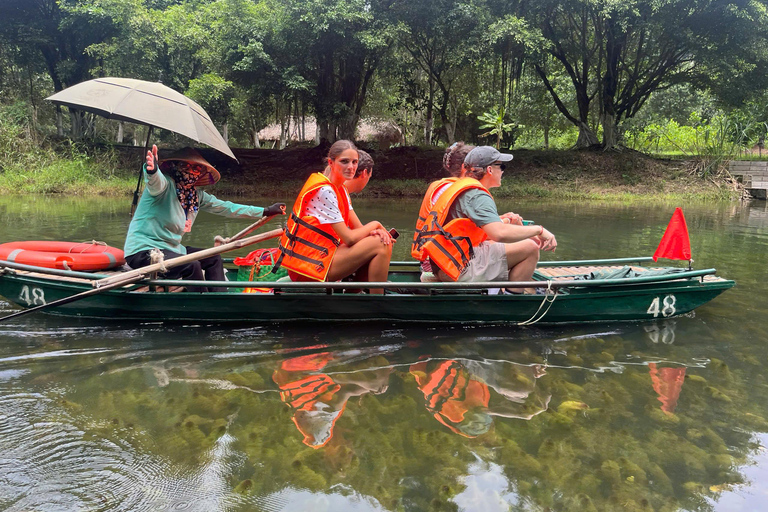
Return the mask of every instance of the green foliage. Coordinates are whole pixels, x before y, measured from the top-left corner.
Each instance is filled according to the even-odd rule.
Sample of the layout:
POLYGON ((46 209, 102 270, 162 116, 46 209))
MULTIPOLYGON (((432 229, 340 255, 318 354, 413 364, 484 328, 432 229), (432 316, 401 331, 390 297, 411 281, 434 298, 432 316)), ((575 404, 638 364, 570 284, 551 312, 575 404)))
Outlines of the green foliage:
POLYGON ((756 125, 750 122, 743 124, 731 116, 719 114, 707 120, 694 112, 690 117, 688 125, 679 125, 675 120, 668 120, 662 124, 650 124, 640 131, 632 133, 629 138, 636 148, 646 151, 663 152, 676 151, 687 157, 695 160, 694 172, 703 177, 719 173, 729 160, 736 158, 744 148, 754 140, 751 136, 765 133, 766 125, 762 123, 756 125))
POLYGON ((478 116, 478 120, 482 123, 479 127, 483 129, 492 128, 479 136, 486 137, 490 135, 496 135, 496 148, 499 149, 505 133, 512 133, 518 126, 515 122, 507 123, 505 109, 502 105, 502 107, 492 109, 478 116))
POLYGON ((130 186, 131 179, 123 173, 117 172, 116 157, 108 152, 92 156, 87 154, 73 144, 65 144, 54 147, 33 138, 28 126, 15 122, 12 110, 0 109, 0 151, 5 157, 0 163, 0 192, 16 194, 23 193, 125 194, 130 186))

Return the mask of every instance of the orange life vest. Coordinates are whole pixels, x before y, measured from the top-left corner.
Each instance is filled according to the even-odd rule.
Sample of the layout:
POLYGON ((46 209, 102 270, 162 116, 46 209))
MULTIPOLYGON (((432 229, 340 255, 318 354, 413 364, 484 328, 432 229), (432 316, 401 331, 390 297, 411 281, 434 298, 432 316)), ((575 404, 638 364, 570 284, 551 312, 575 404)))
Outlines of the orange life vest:
POLYGON ((448 177, 432 182, 429 186, 422 201, 415 229, 411 252, 412 256, 422 262, 425 258, 420 246, 417 244, 419 232, 423 229, 424 224, 429 214, 433 209, 435 202, 434 196, 438 191, 443 190, 445 186, 449 186, 460 178, 454 177, 448 177))
POLYGON ((350 206, 347 194, 343 187, 336 186, 325 176, 321 173, 314 173, 308 178, 295 202, 284 232, 279 241, 279 246, 281 253, 273 268, 273 273, 282 265, 291 271, 314 280, 324 281, 326 277, 337 248, 341 243, 331 224, 322 224, 314 217, 309 215, 301 216, 308 203, 321 187, 326 186, 332 187, 336 195, 341 214, 345 223, 349 226, 349 214, 350 206))
POLYGON ((438 421, 457 433, 465 435, 460 427, 465 418, 467 411, 478 407, 487 408, 490 400, 490 392, 487 385, 473 378, 462 364, 454 360, 447 360, 438 363, 436 367, 428 362, 420 362, 411 366, 410 371, 416 378, 417 385, 424 395, 427 410, 432 413, 438 421))
POLYGON ((432 263, 436 265, 447 275, 455 281, 467 267, 474 254, 473 247, 485 240, 488 235, 471 220, 466 218, 454 219, 444 225, 446 218, 453 203, 460 194, 471 189, 478 189, 490 194, 486 188, 477 180, 472 178, 460 178, 442 193, 427 216, 421 229, 415 233, 414 250, 420 250, 422 255, 429 258, 432 263))

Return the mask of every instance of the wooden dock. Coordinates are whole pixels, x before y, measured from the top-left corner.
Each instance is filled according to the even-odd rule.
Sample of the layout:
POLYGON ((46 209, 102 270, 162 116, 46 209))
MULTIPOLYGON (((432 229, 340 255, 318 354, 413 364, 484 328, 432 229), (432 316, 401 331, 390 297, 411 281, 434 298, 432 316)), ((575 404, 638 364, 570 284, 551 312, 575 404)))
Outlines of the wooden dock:
POLYGON ((729 171, 733 177, 743 184, 753 198, 766 200, 768 193, 768 161, 730 161, 729 171))

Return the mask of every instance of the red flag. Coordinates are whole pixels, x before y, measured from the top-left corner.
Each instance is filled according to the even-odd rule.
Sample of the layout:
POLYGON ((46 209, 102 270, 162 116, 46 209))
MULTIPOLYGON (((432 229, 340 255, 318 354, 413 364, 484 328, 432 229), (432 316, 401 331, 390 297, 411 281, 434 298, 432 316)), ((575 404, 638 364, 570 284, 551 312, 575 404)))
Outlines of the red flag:
POLYGON ((656 261, 660 258, 679 260, 691 260, 691 250, 689 237, 686 222, 681 208, 677 207, 657 248, 653 256, 653 260, 656 261))

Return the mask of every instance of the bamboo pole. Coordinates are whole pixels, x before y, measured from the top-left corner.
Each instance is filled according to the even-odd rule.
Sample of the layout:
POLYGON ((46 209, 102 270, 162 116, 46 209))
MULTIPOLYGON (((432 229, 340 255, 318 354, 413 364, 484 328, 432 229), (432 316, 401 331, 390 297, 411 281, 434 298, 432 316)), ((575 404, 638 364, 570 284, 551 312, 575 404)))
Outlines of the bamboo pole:
POLYGON ((204 258, 257 243, 266 240, 281 236, 283 232, 283 228, 278 228, 273 230, 246 238, 218 246, 206 249, 158 263, 147 266, 127 272, 111 276, 94 281, 93 286, 99 288, 109 285, 115 282, 129 281, 137 276, 142 277, 152 272, 161 271, 204 258))

